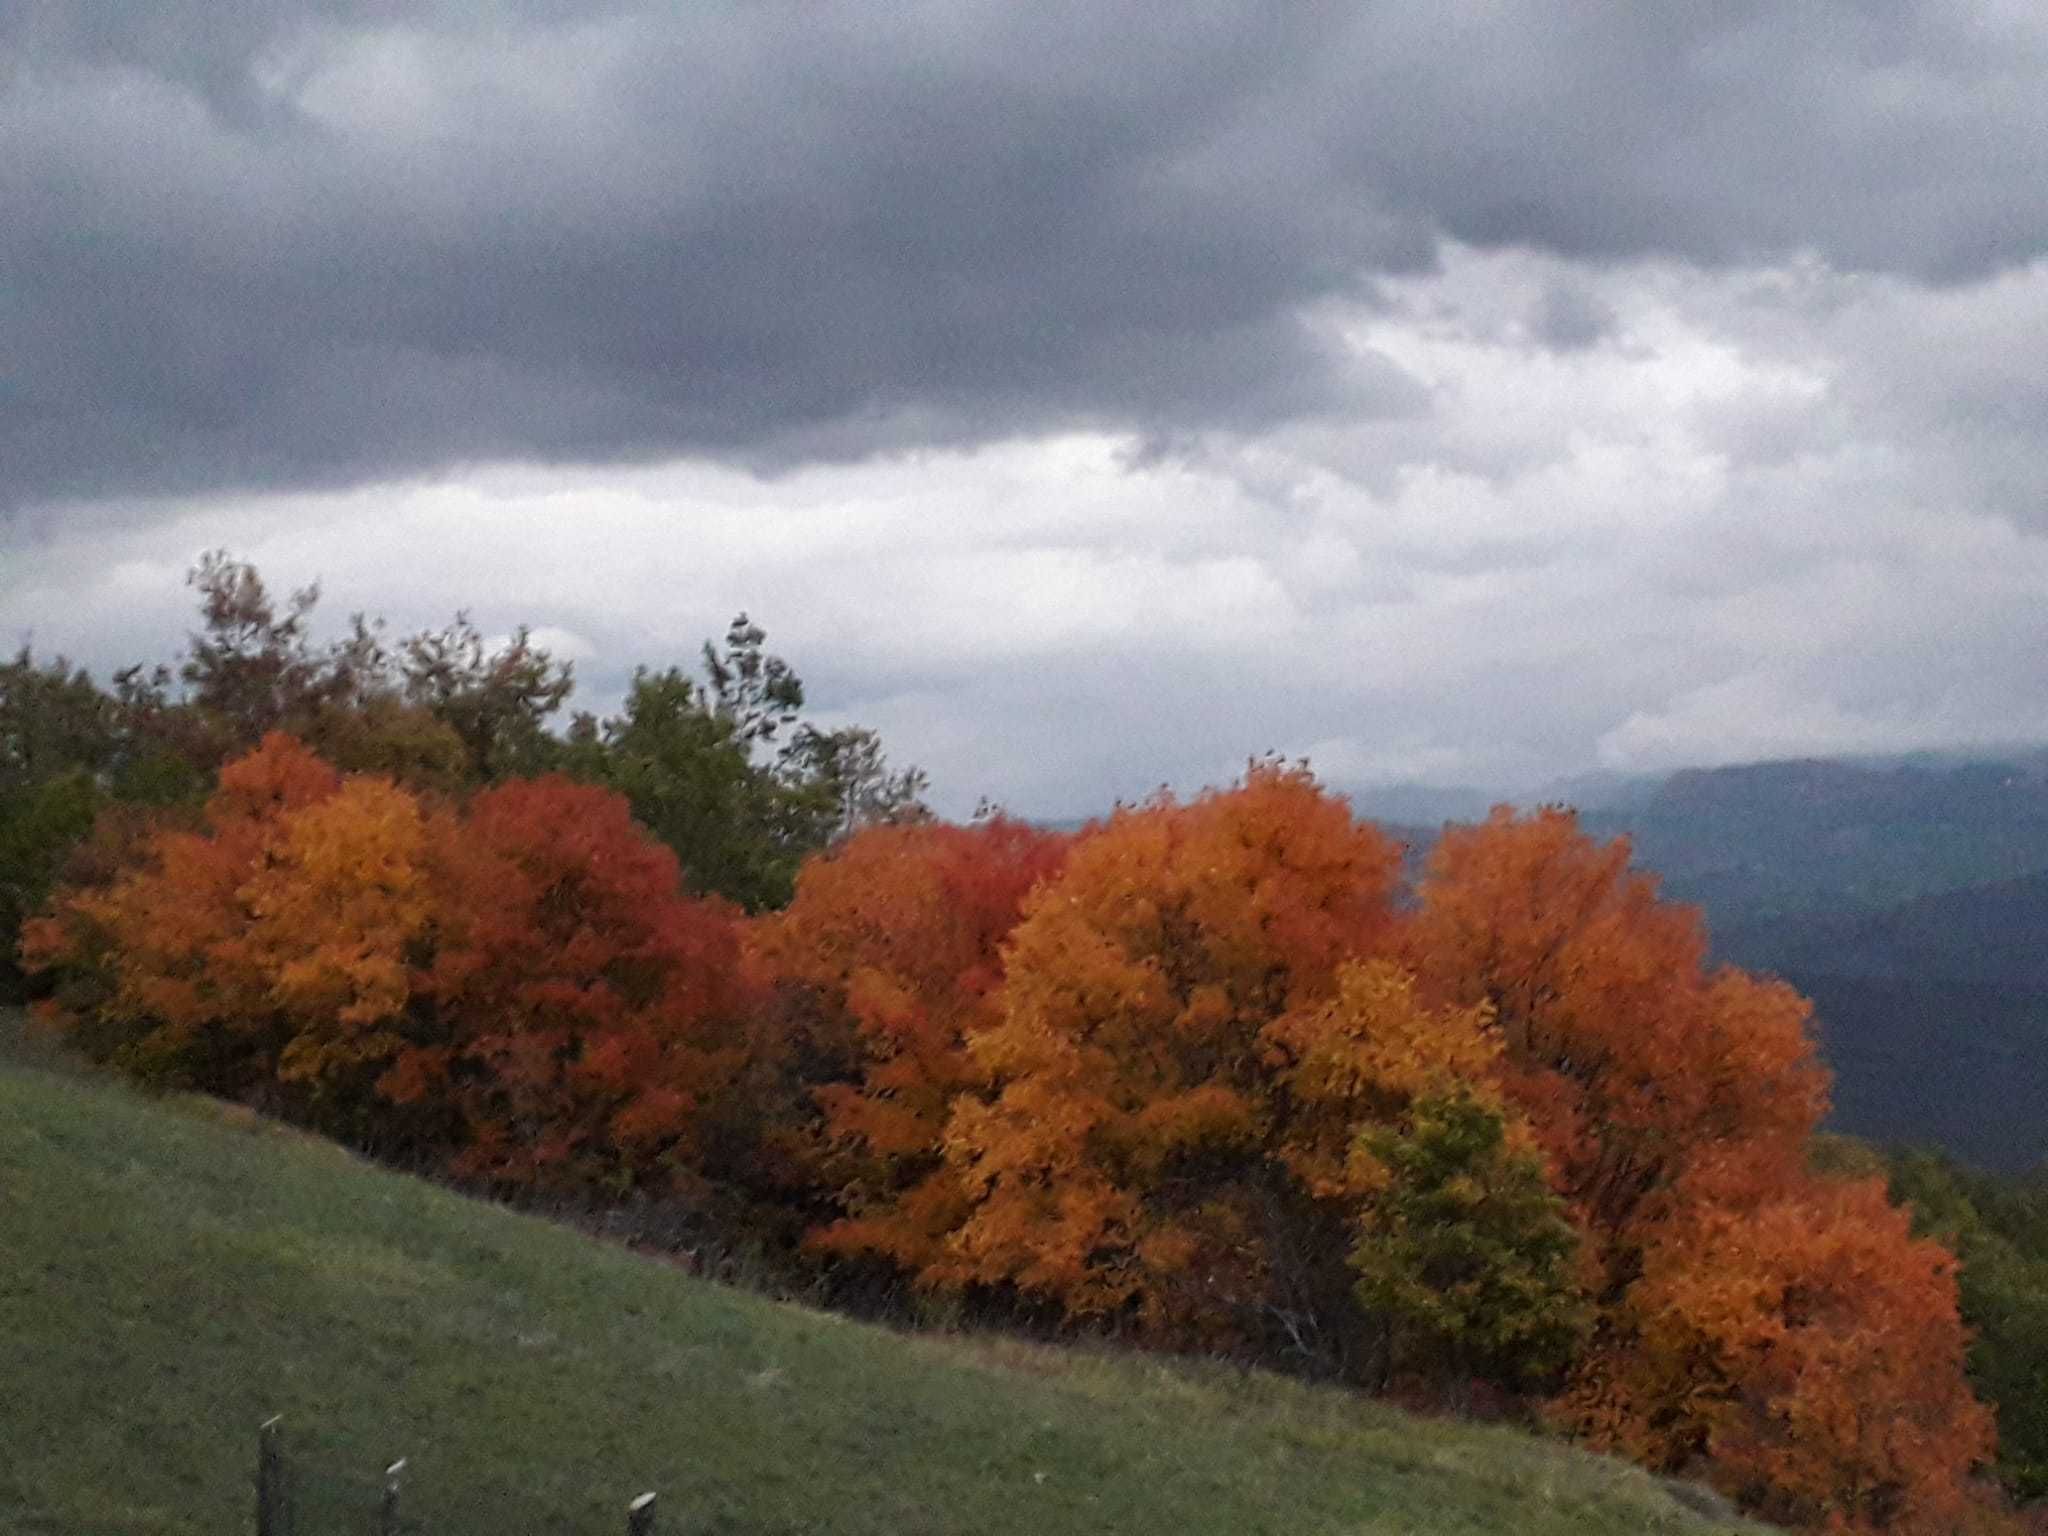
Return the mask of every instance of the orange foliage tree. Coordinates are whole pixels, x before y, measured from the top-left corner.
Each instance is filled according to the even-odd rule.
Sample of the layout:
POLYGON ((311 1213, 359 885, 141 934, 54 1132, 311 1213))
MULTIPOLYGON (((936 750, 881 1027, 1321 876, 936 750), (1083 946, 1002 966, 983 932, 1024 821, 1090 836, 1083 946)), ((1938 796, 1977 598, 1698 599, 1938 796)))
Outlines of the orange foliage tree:
POLYGON ((340 777, 291 738, 273 732, 256 750, 226 765, 197 825, 136 833, 121 851, 132 861, 106 873, 104 882, 59 892, 48 915, 25 926, 22 952, 29 969, 59 972, 64 980, 47 1012, 68 1023, 87 1052, 155 1083, 240 1095, 270 1083, 293 1023, 261 960, 261 934, 253 885, 281 847, 288 818, 331 799, 340 788, 340 777))
POLYGON ((462 813, 425 807, 409 792, 378 776, 341 777, 291 738, 273 733, 257 750, 226 765, 197 827, 162 830, 140 840, 138 860, 100 885, 67 891, 25 937, 29 963, 65 975, 55 1009, 96 1054, 156 1081, 269 1100, 288 1112, 380 1146, 453 1153, 462 1171, 504 1182, 620 1187, 698 1173, 720 1085, 728 1082, 753 996, 732 907, 684 895, 673 855, 637 827, 619 796, 559 779, 512 783, 478 795, 462 813))
POLYGON ((1627 1282, 1634 1233, 1670 1210, 1681 1183, 1691 1198, 1778 1187, 1798 1169, 1806 1140, 1826 1108, 1826 1080, 1806 1030, 1809 1006, 1787 987, 1730 970, 1707 971, 1705 933, 1695 910, 1659 901, 1653 877, 1631 871, 1626 840, 1600 844, 1582 833, 1568 810, 1546 809, 1521 817, 1502 809, 1481 824, 1447 829, 1429 861, 1404 952, 1433 1000, 1490 1009, 1504 1049, 1504 1086, 1528 1115, 1584 1228, 1605 1247, 1613 1282, 1627 1282))
POLYGON ((1011 941, 1000 1017, 969 1038, 974 1063, 995 1088, 989 1099, 963 1098, 948 1130, 948 1154, 971 1210, 926 1282, 1008 1287, 1079 1317, 1134 1322, 1155 1339, 1238 1344, 1286 1335, 1327 1362, 1351 1349, 1341 1324, 1349 1309, 1348 1242, 1308 1184, 1322 1176, 1336 1195, 1346 1143, 1310 1129, 1344 1117, 1328 1107, 1359 1090, 1356 1070, 1317 1051, 1348 1029, 1357 1041, 1379 1033, 1358 1012, 1412 1007, 1406 993, 1364 980, 1343 989, 1347 964, 1389 943, 1400 850, 1301 771, 1263 765, 1237 789, 1125 811, 1076 846, 1060 876, 1037 888, 1011 941))
POLYGON ((445 821, 432 822, 412 795, 383 778, 363 777, 346 780, 333 794, 278 818, 260 866, 236 893, 248 917, 241 959, 266 986, 271 1005, 287 1019, 290 1032, 275 1065, 281 1082, 312 1084, 315 1093, 342 1091, 357 1099, 404 1047, 413 959, 435 915, 431 891, 432 835, 447 836, 445 821))
POLYGON ((1030 891, 1059 868, 1071 839, 1000 815, 966 826, 929 822, 869 827, 803 867, 790 907, 756 923, 756 944, 784 994, 773 1052, 784 1075, 822 1116, 806 1156, 840 1213, 811 1234, 817 1250, 844 1255, 873 1254, 914 1273, 938 1261, 966 1209, 956 1178, 943 1157, 943 1136, 956 1099, 982 1082, 966 1040, 991 1022, 1004 970, 1001 950, 1030 891))
POLYGON ((1882 1179, 1849 1182, 1803 1181, 1746 1211, 1708 1205, 1688 1212, 1654 1243, 1617 1320, 1621 1335, 1594 1358, 1568 1402, 1601 1441, 1656 1467, 1701 1466, 1715 1482, 1767 1517, 1788 1524, 1850 1530, 1952 1533, 1985 1519, 1969 1480, 1995 1449, 1991 1414, 1969 1392, 1964 1373, 1965 1332, 1958 1318, 1954 1257, 1937 1243, 1912 1238, 1906 1213, 1888 1204, 1882 1179))

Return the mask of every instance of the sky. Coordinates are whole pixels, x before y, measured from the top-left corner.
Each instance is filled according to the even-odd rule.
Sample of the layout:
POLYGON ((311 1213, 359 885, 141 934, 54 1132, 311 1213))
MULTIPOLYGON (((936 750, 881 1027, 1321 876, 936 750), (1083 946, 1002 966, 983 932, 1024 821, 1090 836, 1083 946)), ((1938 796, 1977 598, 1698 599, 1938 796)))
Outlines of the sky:
POLYGON ((2048 740, 2048 16, 2035 0, 1850 0, 1669 6, 1587 0, 1321 4, 777 0, 0 0, 0 640, 104 668, 175 652, 193 618, 182 575, 201 551, 225 546, 283 589, 318 580, 332 621, 363 609, 416 629, 466 608, 494 634, 524 622, 577 668, 581 704, 609 707, 637 663, 685 663, 743 609, 804 677, 820 720, 870 724, 956 814, 985 798, 1045 817, 1229 779, 1256 753, 1304 756, 1340 787, 1420 782, 1523 793, 1576 773, 2048 740))

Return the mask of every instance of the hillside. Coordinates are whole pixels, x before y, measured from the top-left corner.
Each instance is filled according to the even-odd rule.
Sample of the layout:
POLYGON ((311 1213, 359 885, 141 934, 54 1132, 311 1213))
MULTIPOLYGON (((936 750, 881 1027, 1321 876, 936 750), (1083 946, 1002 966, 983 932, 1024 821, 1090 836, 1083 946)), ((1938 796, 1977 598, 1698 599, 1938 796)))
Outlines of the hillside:
POLYGON ((1509 1431, 1419 1421, 1348 1396, 1230 1370, 987 1342, 905 1337, 694 1280, 671 1266, 360 1163, 340 1150, 202 1101, 156 1102, 38 1065, 0 1051, 0 1440, 0 1529, 38 1533, 216 1533, 247 1528, 254 1425, 281 1412, 307 1472, 299 1536, 370 1528, 362 1516, 334 1525, 344 1492, 368 1509, 375 1468, 408 1456, 407 1515, 432 1536, 527 1530, 614 1532, 631 1493, 659 1489, 664 1532, 1358 1532, 1679 1533, 1718 1530, 1637 1471, 1509 1431))
POLYGON ((1716 948, 1732 962, 1781 975, 1814 1001, 1824 1052, 1836 1073, 1835 1128, 1884 1143, 1936 1143, 1982 1167, 2018 1171, 2048 1156, 2048 944, 2048 874, 1919 897, 1875 912, 1848 910, 1800 914, 1718 931, 1716 948))
POLYGON ((1797 761, 1679 772, 1623 804, 1587 813, 1586 825, 1603 835, 1629 834, 1641 865, 1660 874, 1667 895, 1704 906, 1718 931, 1807 912, 1879 909, 1933 893, 2018 878, 2048 869, 2048 772, 2037 757, 2008 762, 1916 763, 1797 761))
POLYGON ((1791 971, 1785 979, 1813 1001, 1822 1053, 1836 1075, 1829 1128, 1885 1145, 1939 1146, 1981 1169, 2021 1172, 2048 1158, 2048 992, 1986 986, 1936 977, 1907 981, 1815 971, 1791 971))
POLYGON ((1941 980, 2026 993, 2048 991, 2048 872, 1917 897, 1876 911, 1846 910, 1826 911, 1716 930, 1717 948, 1737 964, 1780 972, 1838 974, 1899 981, 1941 980))

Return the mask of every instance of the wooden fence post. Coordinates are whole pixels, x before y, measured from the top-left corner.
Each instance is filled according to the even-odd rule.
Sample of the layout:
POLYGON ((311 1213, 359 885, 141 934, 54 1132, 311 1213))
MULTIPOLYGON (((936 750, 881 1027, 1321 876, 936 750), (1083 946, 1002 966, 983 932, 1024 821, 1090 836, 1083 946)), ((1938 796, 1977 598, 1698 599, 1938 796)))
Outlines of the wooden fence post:
POLYGON ((405 1458, 400 1458, 385 1469, 385 1484, 381 1501, 378 1531, 380 1536, 400 1536, 399 1505, 400 1484, 399 1477, 407 1463, 405 1458))
POLYGON ((657 1495, 653 1492, 646 1492, 634 1499, 628 1507, 627 1536, 653 1536, 655 1528, 655 1506, 657 1495))
POLYGON ((256 1536, 290 1536, 286 1475, 281 1442, 281 1416, 274 1416, 260 1425, 256 1485, 256 1536))

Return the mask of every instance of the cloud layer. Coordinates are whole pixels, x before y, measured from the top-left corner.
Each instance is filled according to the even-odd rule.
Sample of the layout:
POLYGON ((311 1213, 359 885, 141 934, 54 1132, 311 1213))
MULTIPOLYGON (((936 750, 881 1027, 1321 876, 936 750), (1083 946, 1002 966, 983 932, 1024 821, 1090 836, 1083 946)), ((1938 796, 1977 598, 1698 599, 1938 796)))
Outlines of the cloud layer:
POLYGON ((1663 263, 1592 272, 1559 258, 1451 251, 1442 268, 1318 317, 1333 352, 1390 359, 1428 405, 1400 417, 1308 419, 1155 452, 1134 433, 1041 434, 798 468, 768 480, 699 457, 632 469, 502 467, 344 491, 153 502, 150 520, 76 521, 18 546, 0 601, 19 637, 106 665, 165 650, 187 621, 179 574, 199 549, 228 542, 287 585, 324 577, 335 614, 370 606, 414 626, 468 604, 490 629, 535 622, 579 665, 587 703, 615 698, 633 662, 685 661, 741 607, 763 620, 831 714, 879 725, 898 752, 929 765, 949 810, 988 794, 1034 814, 1080 814, 1168 782, 1184 788, 1229 777, 1255 752, 1306 753, 1335 781, 1363 785, 1414 779, 1521 790, 1590 766, 1640 770, 1810 752, 1880 751, 2048 738, 2048 560, 2038 420, 1981 404, 2006 398, 2018 356, 2048 331, 2048 267, 1945 290, 1811 269, 1735 269, 1715 277, 1663 263), (1560 291, 1601 317, 1598 338, 1554 346, 1560 291))
MULTIPOLYGON (((1197 430, 1414 411, 1414 383, 1382 360, 1329 349, 1308 313, 1433 266, 1441 243, 1540 249, 1592 264, 1658 258, 1716 267, 1811 255, 1839 270, 1954 283, 2031 261, 2048 241, 2048 138, 2039 131, 2048 19, 2023 3, 1660 7, 1471 3, 1277 7, 1211 0, 1162 13, 1139 3, 671 4, 390 0, 20 0, 0 8, 1 305, 0 506, 144 493, 347 483, 499 458, 618 463, 695 452, 764 466, 1048 430, 1113 430, 1169 439, 1197 430)), ((1605 318, 1569 283, 1546 296, 1538 337, 1563 349, 1597 339, 1605 318)))
POLYGON ((878 724, 960 810, 985 793, 1045 815, 1228 776, 1254 751, 1309 752, 1335 779, 1530 786, 1571 771, 2048 737, 2048 198, 2048 12, 2019 1, 1636 7, 1460 1, 1434 7, 1075 4, 337 0, 0 0, 0 632, 107 666, 173 648, 188 609, 178 577, 199 549, 226 543, 287 584, 325 577, 334 609, 544 625, 602 705, 635 661, 686 660, 742 606, 764 620, 829 711, 878 724))

